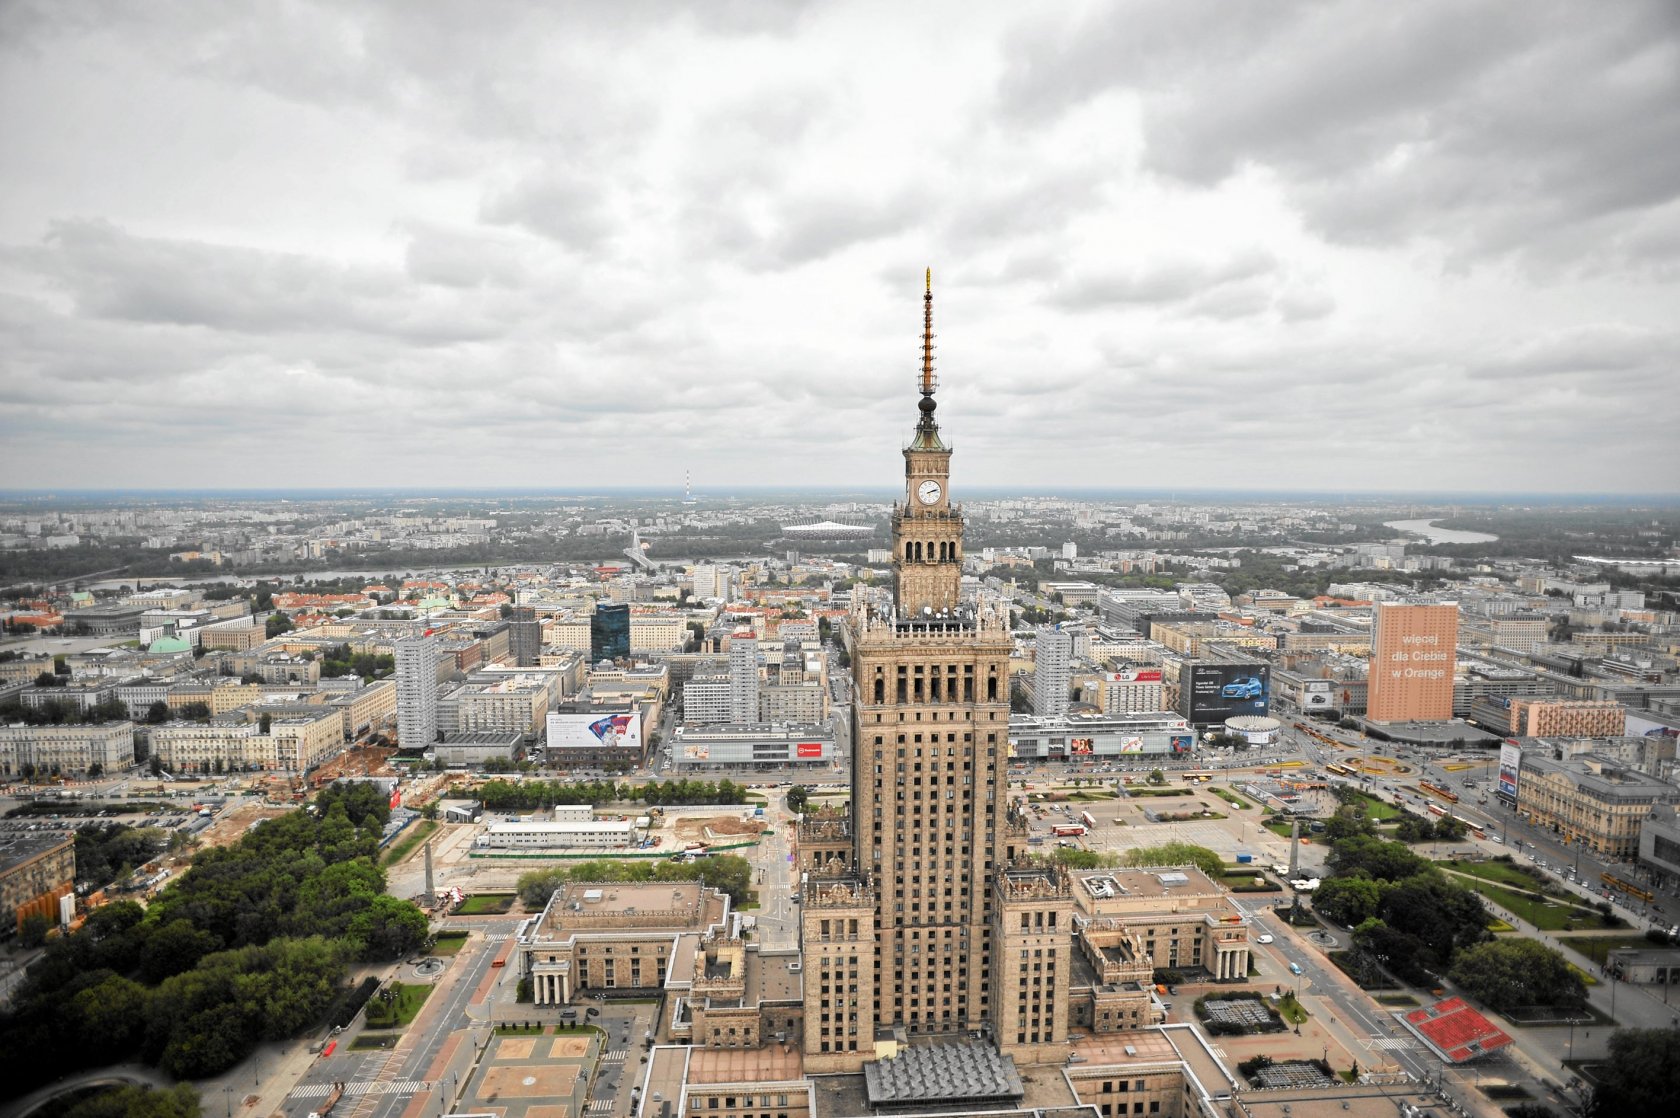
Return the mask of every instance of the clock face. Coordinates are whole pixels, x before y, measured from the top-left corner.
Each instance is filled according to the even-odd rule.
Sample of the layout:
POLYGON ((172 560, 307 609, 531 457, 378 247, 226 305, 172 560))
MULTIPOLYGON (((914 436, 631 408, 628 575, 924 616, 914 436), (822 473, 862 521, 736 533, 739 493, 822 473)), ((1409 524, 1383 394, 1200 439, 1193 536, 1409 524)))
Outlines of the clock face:
POLYGON ((942 488, 939 482, 932 480, 928 480, 921 483, 917 489, 917 496, 922 503, 929 505, 936 503, 942 495, 942 488))

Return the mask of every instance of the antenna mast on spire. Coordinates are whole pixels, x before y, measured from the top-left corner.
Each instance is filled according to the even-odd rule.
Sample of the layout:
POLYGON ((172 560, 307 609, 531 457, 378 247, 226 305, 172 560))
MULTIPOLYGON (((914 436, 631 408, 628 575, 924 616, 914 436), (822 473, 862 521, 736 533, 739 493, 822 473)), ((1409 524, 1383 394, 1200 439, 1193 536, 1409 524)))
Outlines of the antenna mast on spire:
POLYGON ((926 284, 924 298, 924 331, 922 349, 921 394, 931 398, 937 387, 937 381, 934 375, 932 316, 931 267, 926 272, 926 284))
POLYGON ((931 283, 931 267, 926 270, 926 284, 924 296, 924 330, 922 342, 922 361, 919 384, 921 399, 918 404, 920 416, 912 446, 921 449, 946 449, 940 439, 934 413, 937 407, 934 397, 938 382, 934 374, 934 336, 932 327, 933 317, 931 283))

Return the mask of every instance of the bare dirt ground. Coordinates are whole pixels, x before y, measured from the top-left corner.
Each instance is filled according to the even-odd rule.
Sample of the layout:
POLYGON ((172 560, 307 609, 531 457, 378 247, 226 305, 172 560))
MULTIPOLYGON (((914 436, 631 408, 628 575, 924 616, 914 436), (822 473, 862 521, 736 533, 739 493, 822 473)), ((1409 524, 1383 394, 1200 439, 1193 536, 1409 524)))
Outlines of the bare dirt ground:
POLYGON ((755 836, 761 833, 765 825, 763 821, 747 820, 732 818, 705 817, 693 818, 679 817, 673 825, 677 839, 683 842, 725 840, 755 836))
POLYGON ((243 836, 254 822, 279 817, 296 808, 272 807, 258 803, 247 803, 231 809, 198 837, 203 846, 228 846, 243 836))
POLYGON ((387 767, 387 760, 397 752, 396 747, 381 747, 362 746, 347 751, 323 764, 310 779, 318 788, 342 776, 396 775, 387 767))

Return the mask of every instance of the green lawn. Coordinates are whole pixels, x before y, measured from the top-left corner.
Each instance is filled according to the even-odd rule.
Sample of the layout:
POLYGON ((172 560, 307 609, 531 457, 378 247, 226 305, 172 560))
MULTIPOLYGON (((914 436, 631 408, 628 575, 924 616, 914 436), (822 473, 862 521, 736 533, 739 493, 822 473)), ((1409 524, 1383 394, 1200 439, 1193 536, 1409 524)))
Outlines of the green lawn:
POLYGON ((389 986, 375 994, 366 1006, 366 1021, 370 1028, 398 1028, 408 1025, 418 1013, 434 988, 428 984, 405 984, 393 981, 389 986), (388 994, 393 996, 386 1000, 388 994))
POLYGON ((381 858, 381 864, 386 866, 393 865, 405 858, 438 828, 439 824, 436 820, 420 820, 409 828, 408 832, 386 850, 381 858))
POLYGON ((1508 862, 1490 861, 1442 861, 1437 863, 1441 867, 1484 880, 1525 889, 1533 889, 1542 882, 1525 869, 1508 862))
POLYGON ((1608 951, 1613 949, 1628 948, 1650 948, 1652 944, 1642 935, 1606 935, 1602 936, 1576 936, 1566 937, 1561 942, 1601 965, 1606 961, 1608 951))
POLYGON ((1080 790, 1071 793, 1065 798, 1069 800, 1086 802, 1116 799, 1116 795, 1113 791, 1093 790, 1080 790))
POLYGON ((1239 809, 1245 809, 1251 806, 1247 802, 1235 794, 1224 789, 1218 788, 1208 788, 1207 790, 1239 809))
POLYGON ((1191 790, 1184 788, 1156 788, 1132 786, 1128 790, 1130 795, 1136 797, 1171 797, 1192 795, 1191 790))
POLYGON ((1580 976, 1586 986, 1595 986, 1600 984, 1596 977, 1572 963, 1567 963, 1570 970, 1580 976))
POLYGON ((430 954, 442 956, 449 956, 458 953, 464 945, 470 933, 463 931, 457 932, 442 932, 437 934, 430 954))
POLYGON ((1381 822, 1397 819, 1402 815, 1401 809, 1368 794, 1361 792, 1355 792, 1351 798, 1365 806, 1367 816, 1374 821, 1381 822))
POLYGON ((484 915, 503 914, 511 911, 517 895, 510 893, 487 893, 468 896, 455 912, 460 915, 484 915))
POLYGON ((363 1033, 355 1038, 349 1047, 353 1050, 390 1049, 400 1038, 400 1034, 394 1033, 363 1033))
POLYGON ((1540 898, 1506 889, 1490 883, 1477 883, 1472 886, 1475 891, 1494 901, 1521 918, 1529 921, 1542 930, 1555 931, 1598 925, 1599 917, 1596 911, 1563 904, 1550 898, 1540 898))
POLYGON ((1296 999, 1293 993, 1286 993, 1276 1005, 1278 1011, 1285 1021, 1295 1025, 1303 1024, 1311 1016, 1296 999))

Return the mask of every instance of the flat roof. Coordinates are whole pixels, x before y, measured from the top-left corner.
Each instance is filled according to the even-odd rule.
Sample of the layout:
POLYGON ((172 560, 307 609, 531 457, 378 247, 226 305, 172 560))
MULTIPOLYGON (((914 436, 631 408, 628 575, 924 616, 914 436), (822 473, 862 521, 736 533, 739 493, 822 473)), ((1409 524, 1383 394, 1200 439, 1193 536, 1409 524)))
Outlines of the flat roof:
POLYGON ((0 832, 0 873, 4 873, 42 854, 73 843, 73 837, 69 832, 69 828, 44 832, 0 832))
POLYGON ((801 1080, 804 1074, 802 1054, 796 1046, 785 1044, 769 1044, 757 1049, 695 1048, 688 1064, 688 1081, 692 1084, 790 1082, 801 1080))

